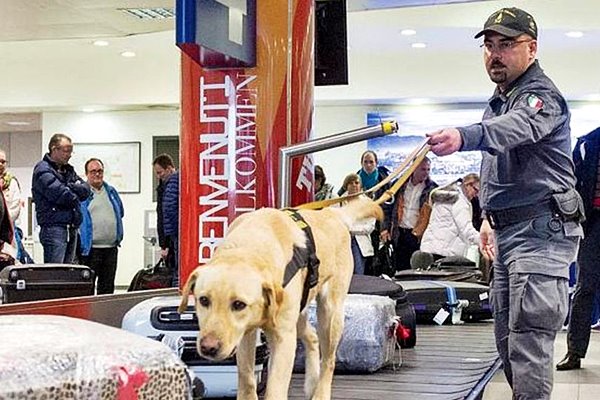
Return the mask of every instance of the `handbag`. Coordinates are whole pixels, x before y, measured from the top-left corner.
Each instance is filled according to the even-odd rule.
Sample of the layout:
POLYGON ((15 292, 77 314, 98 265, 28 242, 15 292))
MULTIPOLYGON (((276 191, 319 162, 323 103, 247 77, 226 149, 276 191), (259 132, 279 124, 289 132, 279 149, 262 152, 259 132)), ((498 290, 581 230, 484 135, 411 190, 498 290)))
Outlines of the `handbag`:
POLYGON ((172 282, 173 274, 169 267, 166 264, 162 257, 154 266, 149 265, 136 273, 133 278, 128 289, 129 293, 131 291, 147 290, 167 288, 172 287, 172 282))
POLYGON ((393 259, 393 252, 394 250, 391 241, 386 242, 381 242, 378 249, 375 254, 373 261, 373 268, 372 266, 374 276, 380 276, 384 274, 392 278, 395 274, 395 269, 393 259))

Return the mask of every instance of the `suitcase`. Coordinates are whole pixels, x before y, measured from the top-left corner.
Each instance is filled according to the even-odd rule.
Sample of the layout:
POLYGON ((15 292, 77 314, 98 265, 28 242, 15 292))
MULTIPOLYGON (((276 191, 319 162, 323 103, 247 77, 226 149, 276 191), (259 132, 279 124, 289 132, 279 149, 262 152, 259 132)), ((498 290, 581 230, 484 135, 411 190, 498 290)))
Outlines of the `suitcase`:
POLYGON ((431 280, 464 281, 481 283, 482 279, 482 273, 477 267, 476 263, 464 257, 452 256, 441 258, 434 261, 434 256, 428 252, 416 251, 411 257, 411 263, 412 269, 397 271, 394 276, 395 280, 403 281, 412 280, 431 280))
MULTIPOLYGON (((491 306, 489 300, 489 286, 470 282, 419 280, 409 280, 407 281, 398 281, 407 293, 408 299, 412 304, 416 312, 417 322, 422 323, 431 323, 438 312, 443 309, 451 314, 460 312, 460 321, 478 321, 492 318, 491 306)), ((452 323, 452 318, 447 318, 445 323, 452 323)), ((459 323, 455 318, 455 323, 459 323)))
POLYGON ((402 286, 395 282, 383 278, 363 275, 353 275, 349 291, 350 294, 360 294, 384 296, 389 297, 396 302, 395 310, 398 317, 400 317, 400 322, 398 340, 401 348, 411 348, 415 346, 417 337, 415 310, 409 301, 407 295, 402 286))
POLYGON ((113 327, 77 318, 53 315, 2 315, 0 319, 0 335, 4 344, 0 349, 0 382, 0 399, 63 399, 98 400, 102 399, 141 400, 157 399, 166 400, 187 400, 190 387, 186 366, 166 346, 113 327))
MULTIPOLYGON (((395 302, 384 296, 373 296, 357 294, 349 294, 346 298, 344 305, 344 328, 341 340, 337 348, 335 370, 349 372, 374 372, 392 363, 401 364, 401 358, 397 358, 395 334, 396 328, 395 302)), ((298 372, 304 371, 305 363, 305 357, 303 345, 299 339, 295 359, 294 370, 298 372)), ((317 326, 316 302, 311 302, 307 307, 308 318, 313 327, 317 326)))
POLYGON ((5 267, 0 273, 0 298, 3 303, 11 303, 93 295, 95 286, 95 273, 88 266, 65 264, 23 264, 5 267))
MULTIPOLYGON (((217 362, 205 359, 198 354, 196 348, 196 340, 198 333, 198 322, 192 302, 183 314, 179 314, 177 310, 181 296, 164 296, 151 298, 136 305, 125 314, 122 323, 122 329, 163 342, 171 347, 199 380, 204 387, 202 398, 236 397, 238 376, 235 355, 221 362, 217 362)), ((255 374, 259 393, 266 388, 267 367, 269 354, 264 335, 258 333, 255 366, 255 374)))

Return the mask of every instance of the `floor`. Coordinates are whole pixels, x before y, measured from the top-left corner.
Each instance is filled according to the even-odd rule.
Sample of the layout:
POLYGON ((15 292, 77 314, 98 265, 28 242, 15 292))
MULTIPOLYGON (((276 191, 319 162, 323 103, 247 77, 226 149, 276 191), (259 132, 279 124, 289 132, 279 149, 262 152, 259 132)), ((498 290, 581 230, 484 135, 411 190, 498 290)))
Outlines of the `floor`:
MULTIPOLYGON (((555 371, 554 378, 554 389, 550 400, 596 400, 600 398, 600 330, 592 330, 591 340, 587 356, 582 362, 582 369, 571 371, 555 371)), ((506 382, 502 371, 499 371, 487 386, 482 400, 509 400, 511 396, 510 388, 506 382)), ((555 363, 561 360, 566 353, 566 330, 558 334, 555 344, 555 363)))

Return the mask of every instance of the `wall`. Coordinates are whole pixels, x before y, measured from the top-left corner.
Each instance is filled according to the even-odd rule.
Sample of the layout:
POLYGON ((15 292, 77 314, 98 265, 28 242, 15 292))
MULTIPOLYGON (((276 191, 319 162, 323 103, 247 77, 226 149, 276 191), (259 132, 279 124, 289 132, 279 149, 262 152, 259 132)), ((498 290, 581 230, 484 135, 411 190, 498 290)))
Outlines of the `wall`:
MULTIPOLYGON (((47 145, 51 135, 58 132, 64 133, 71 137, 74 142, 114 142, 137 141, 141 142, 141 192, 137 194, 121 194, 125 210, 124 226, 125 236, 120 250, 116 281, 117 286, 127 286, 136 271, 144 266, 144 242, 143 238, 144 220, 144 210, 155 209, 156 205, 152 201, 152 136, 179 135, 179 111, 130 111, 103 113, 49 112, 43 114, 42 145, 40 152, 40 158, 47 150, 47 145)), ((73 152, 77 152, 76 145, 73 152)))

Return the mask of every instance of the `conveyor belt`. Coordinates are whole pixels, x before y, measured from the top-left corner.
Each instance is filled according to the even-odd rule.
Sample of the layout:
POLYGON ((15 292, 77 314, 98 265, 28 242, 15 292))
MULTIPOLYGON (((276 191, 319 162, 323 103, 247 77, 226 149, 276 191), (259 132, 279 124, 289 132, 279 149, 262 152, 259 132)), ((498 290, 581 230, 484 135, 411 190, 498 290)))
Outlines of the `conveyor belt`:
MULTIPOLYGON (((495 346, 492 321, 460 325, 419 325, 417 344, 415 348, 402 351, 402 367, 394 369, 389 367, 372 374, 365 375, 351 374, 342 375, 336 373, 334 377, 332 400, 427 400, 476 399, 500 365, 495 346)), ((304 398, 302 392, 304 375, 294 374, 290 388, 289 400, 299 400, 304 398)))

